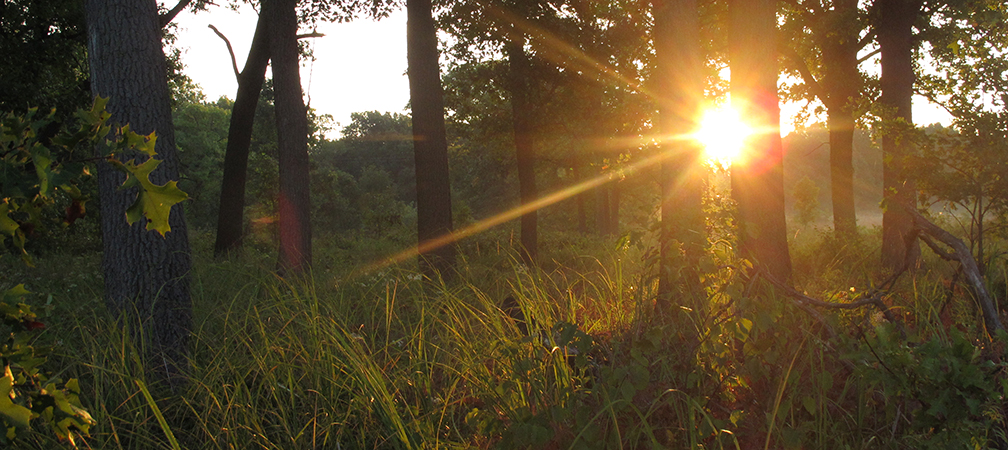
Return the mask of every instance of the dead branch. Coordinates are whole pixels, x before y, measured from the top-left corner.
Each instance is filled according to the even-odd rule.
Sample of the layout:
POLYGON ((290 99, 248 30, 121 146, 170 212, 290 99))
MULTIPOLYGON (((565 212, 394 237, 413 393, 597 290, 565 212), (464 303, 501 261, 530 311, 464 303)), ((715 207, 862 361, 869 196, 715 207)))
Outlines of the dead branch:
POLYGON ((231 58, 235 75, 238 82, 240 85, 240 72, 237 65, 236 58, 234 53, 233 48, 230 42, 225 35, 218 30, 214 25, 211 24, 207 26, 214 31, 225 43, 231 58))
POLYGON ((759 276, 768 281, 788 297, 799 307, 808 313, 825 327, 831 338, 835 338, 837 334, 821 314, 811 307, 831 309, 856 309, 868 305, 873 305, 882 313, 886 320, 900 328, 901 334, 905 334, 900 323, 878 295, 878 291, 874 290, 868 295, 849 303, 828 302, 810 297, 798 291, 792 287, 776 279, 764 270, 758 269, 753 277, 759 276))
POLYGON ((180 0, 175 6, 164 14, 159 16, 159 23, 162 28, 171 23, 178 14, 187 6, 191 3, 191 0, 180 0))
MULTIPOLYGON (((941 242, 954 250, 952 254, 936 251, 942 257, 946 256, 959 262, 967 279, 974 290, 983 315, 985 326, 989 334, 1004 329, 1000 321, 992 299, 985 285, 984 279, 971 252, 963 241, 922 216, 917 210, 906 205, 901 205, 906 212, 910 215, 916 228, 927 235, 941 242)), ((937 246, 923 239, 933 251, 937 246)))
POLYGON ((316 38, 324 37, 326 35, 322 33, 317 31, 314 31, 310 33, 300 34, 296 35, 296 39, 316 38))

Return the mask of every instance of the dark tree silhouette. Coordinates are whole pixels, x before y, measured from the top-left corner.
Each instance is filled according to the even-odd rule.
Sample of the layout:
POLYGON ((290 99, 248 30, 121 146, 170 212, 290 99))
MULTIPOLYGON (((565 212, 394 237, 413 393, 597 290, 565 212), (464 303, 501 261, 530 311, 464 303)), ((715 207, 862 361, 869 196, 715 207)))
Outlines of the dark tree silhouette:
POLYGON ((738 204, 740 253, 783 282, 790 278, 792 267, 787 241, 784 201, 782 143, 779 132, 780 112, 777 89, 777 35, 776 22, 777 2, 773 0, 732 0, 729 4, 729 50, 731 73, 730 87, 733 105, 757 132, 749 138, 743 151, 744 161, 733 161, 731 169, 732 196, 738 204))
POLYGON ((223 174, 214 253, 219 256, 240 246, 243 238, 245 193, 249 152, 256 109, 265 78, 266 69, 270 58, 269 49, 268 18, 266 14, 260 14, 255 32, 245 65, 238 78, 238 89, 232 111, 223 169, 223 174))
MULTIPOLYGON (((530 64, 529 57, 524 50, 524 37, 514 37, 512 41, 505 44, 505 51, 509 66, 508 90, 510 94, 510 98, 519 187, 520 206, 525 207, 536 201, 538 194, 535 178, 535 156, 532 117, 532 105, 529 100, 531 85, 529 78, 530 64)), ((526 211, 521 217, 521 254, 526 263, 535 265, 538 249, 537 210, 526 211)))
MULTIPOLYGON (((106 163, 98 166, 103 252, 103 268, 106 303, 112 314, 122 318, 126 327, 135 332, 143 331, 143 348, 148 349, 148 368, 174 382, 186 365, 186 349, 191 321, 191 305, 189 289, 190 255, 186 224, 181 205, 172 206, 169 221, 172 230, 164 236, 146 230, 142 220, 129 226, 123 216, 135 197, 135 191, 119 190, 126 177, 106 163)), ((157 132, 156 150, 162 162, 149 178, 159 185, 178 178, 178 159, 175 146, 165 59, 162 47, 157 5, 154 0, 89 0, 85 3, 92 93, 97 96, 110 97, 108 107, 114 123, 130 125, 131 130, 141 133, 157 132)))
POLYGON ((849 237, 856 233, 856 216, 854 198, 853 143, 857 104, 862 95, 863 82, 858 66, 863 58, 857 55, 872 39, 873 33, 862 38, 860 34, 865 22, 856 0, 832 0, 824 4, 818 1, 794 3, 786 28, 791 30, 792 41, 784 50, 790 68, 800 74, 808 93, 822 101, 826 109, 829 137, 832 208, 835 234, 839 237, 849 237))
POLYGON ((660 170, 661 200, 661 216, 659 292, 658 297, 663 309, 668 309, 675 287, 671 261, 678 250, 671 247, 674 239, 682 243, 691 267, 695 267, 705 242, 705 227, 702 209, 703 182, 701 164, 701 150, 695 141, 682 138, 695 129, 700 106, 704 96, 703 54, 700 46, 698 12, 695 0, 652 0, 654 21, 654 41, 657 63, 656 71, 658 91, 659 129, 663 135, 659 149, 665 154, 660 170))
MULTIPOLYGON (((407 46, 412 115, 412 127, 416 177, 418 245, 451 233, 453 227, 448 162, 447 143, 445 130, 443 89, 441 84, 437 38, 430 0, 407 0, 407 46)), ((421 269, 428 277, 433 277, 439 272, 446 275, 455 263, 455 249, 453 244, 448 243, 420 252, 421 269)))
POLYGON ((279 268, 282 273, 289 274, 303 272, 310 268, 312 258, 310 213, 309 172, 309 160, 307 150, 308 127, 307 112, 301 88, 297 34, 298 25, 296 9, 297 0, 266 0, 263 10, 272 20, 268 27, 274 86, 279 168, 279 268))
POLYGON ((913 229, 913 219, 906 210, 898 205, 916 206, 916 196, 914 183, 905 173, 903 160, 910 150, 910 139, 906 133, 913 125, 911 107, 915 77, 913 51, 914 47, 913 26, 921 12, 922 0, 879 0, 877 29, 879 45, 881 50, 881 80, 883 113, 883 184, 885 201, 890 204, 883 211, 883 238, 881 255, 883 268, 895 271, 899 270, 909 261, 911 265, 919 258, 920 250, 916 240, 907 243, 906 237, 913 229))

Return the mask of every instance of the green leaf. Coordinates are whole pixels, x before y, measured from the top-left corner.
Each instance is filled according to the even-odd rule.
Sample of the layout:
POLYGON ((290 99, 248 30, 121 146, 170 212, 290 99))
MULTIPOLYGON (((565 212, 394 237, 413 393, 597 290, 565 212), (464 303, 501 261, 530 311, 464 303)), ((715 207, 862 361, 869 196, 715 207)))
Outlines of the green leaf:
POLYGON ((0 204, 0 233, 2 233, 13 237, 19 227, 18 223, 9 217, 10 212, 12 211, 9 203, 5 202, 0 204))
POLYGON ((818 409, 817 404, 813 398, 809 396, 804 396, 802 399, 802 403, 807 412, 811 415, 815 416, 818 409))
MULTIPOLYGON (((32 416, 32 412, 27 408, 13 403, 12 398, 13 385, 14 381, 9 365, 5 369, 5 376, 0 379, 0 415, 7 424, 20 428, 28 428, 30 420, 32 416)), ((8 437, 10 437, 10 431, 8 428, 8 437)))
POLYGON ((31 293, 24 286, 24 284, 19 284, 9 289, 3 294, 3 302, 7 304, 15 304, 25 295, 31 293))
POLYGON ((161 160, 149 159, 138 166, 131 161, 120 165, 121 169, 127 172, 128 177, 120 189, 138 187, 139 189, 136 201, 126 210, 127 222, 132 225, 144 215, 147 219, 147 230, 157 230, 162 236, 171 229, 168 221, 171 207, 175 204, 188 199, 187 194, 177 187, 177 182, 172 181, 160 186, 152 183, 149 178, 151 172, 160 164, 161 160))

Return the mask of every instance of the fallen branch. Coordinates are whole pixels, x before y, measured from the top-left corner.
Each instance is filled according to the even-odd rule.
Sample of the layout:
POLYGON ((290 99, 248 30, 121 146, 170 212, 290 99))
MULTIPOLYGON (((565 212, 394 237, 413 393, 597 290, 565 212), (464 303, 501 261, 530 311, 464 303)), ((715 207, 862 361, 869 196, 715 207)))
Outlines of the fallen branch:
MULTIPOLYGON (((764 270, 757 269, 753 277, 760 276, 779 289, 782 293, 791 298, 796 305, 808 313, 825 327, 831 338, 837 337, 836 333, 821 314, 811 307, 831 309, 856 309, 868 305, 873 305, 882 313, 886 320, 898 326, 902 335, 906 335, 900 323, 877 294, 875 289, 871 293, 852 302, 846 303, 828 302, 810 297, 798 291, 792 287, 778 280, 764 270)), ((898 277, 898 272, 893 278, 898 277)))
POLYGON ((905 205, 901 205, 906 212, 910 215, 916 228, 927 235, 952 248, 955 252, 951 254, 935 249, 939 248, 927 239, 922 239, 930 247, 943 258, 947 257, 960 263, 968 281, 974 290, 983 315, 985 326, 989 334, 1004 328, 1000 321, 993 301, 985 285, 984 279, 972 254, 964 242, 927 219, 914 209, 905 205))

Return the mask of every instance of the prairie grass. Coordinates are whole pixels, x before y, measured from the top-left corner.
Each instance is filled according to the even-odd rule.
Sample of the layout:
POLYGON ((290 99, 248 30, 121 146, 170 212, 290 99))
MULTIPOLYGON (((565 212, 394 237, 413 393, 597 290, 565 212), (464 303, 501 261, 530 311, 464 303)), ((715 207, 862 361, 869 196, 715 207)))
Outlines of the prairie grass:
MULTIPOLYGON (((79 377, 84 401, 98 423, 79 447, 111 449, 631 448, 979 448, 1003 443, 1003 366, 991 341, 977 328, 977 314, 967 295, 944 287, 953 270, 936 260, 925 260, 926 270, 904 278, 886 301, 901 312, 906 338, 872 311, 822 312, 841 337, 830 340, 821 325, 787 299, 740 277, 730 247, 714 245, 699 295, 682 295, 674 311, 654 311, 654 276, 647 245, 547 235, 549 257, 538 269, 519 265, 503 233, 462 242, 459 272, 449 280, 421 278, 410 262, 363 272, 354 269, 394 251, 394 244, 376 248, 371 241, 318 242, 315 273, 295 281, 274 277, 269 252, 252 245, 244 254, 220 261, 209 258, 208 236, 194 236, 195 262, 192 276, 194 316, 188 384, 176 393, 148 378, 137 347, 105 311, 100 294, 99 266, 94 255, 40 257, 34 270, 5 261, 33 291, 53 294, 37 299, 47 307, 47 329, 39 339, 59 345, 51 360, 64 378, 79 377), (512 295, 531 326, 524 336, 500 303, 512 295)), ((871 242, 842 244, 820 237, 795 248, 796 283, 813 297, 843 302, 872 285, 871 242)), ((58 445, 39 431, 23 441, 25 448, 49 448, 58 445)))

